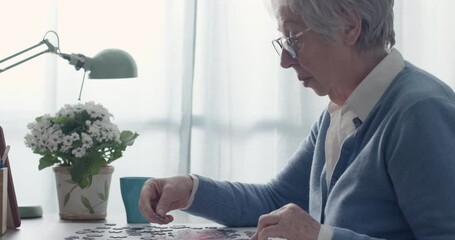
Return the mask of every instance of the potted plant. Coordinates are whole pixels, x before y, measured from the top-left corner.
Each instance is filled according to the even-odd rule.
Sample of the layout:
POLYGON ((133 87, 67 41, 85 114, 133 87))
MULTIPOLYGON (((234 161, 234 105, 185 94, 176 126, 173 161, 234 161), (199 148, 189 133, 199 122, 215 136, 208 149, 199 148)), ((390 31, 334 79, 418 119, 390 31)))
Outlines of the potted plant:
POLYGON ((39 170, 52 166, 56 175, 57 190, 59 197, 60 217, 66 219, 104 219, 106 215, 107 203, 111 176, 114 168, 108 164, 120 158, 127 147, 132 145, 139 134, 128 131, 119 131, 118 126, 111 122, 111 115, 106 108, 93 102, 82 104, 66 105, 53 116, 46 114, 36 118, 34 122, 28 124, 27 126, 30 131, 25 137, 25 144, 37 154, 42 155, 39 161, 39 170))

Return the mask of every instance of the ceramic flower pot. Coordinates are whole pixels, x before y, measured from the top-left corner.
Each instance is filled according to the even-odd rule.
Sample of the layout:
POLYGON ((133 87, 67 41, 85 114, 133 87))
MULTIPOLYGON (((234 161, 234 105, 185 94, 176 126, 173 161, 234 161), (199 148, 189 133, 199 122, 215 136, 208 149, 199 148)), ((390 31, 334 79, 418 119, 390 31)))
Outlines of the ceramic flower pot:
POLYGON ((102 166, 98 174, 93 176, 92 183, 89 187, 82 189, 76 184, 71 182, 71 176, 68 170, 68 167, 58 166, 53 168, 55 174, 59 206, 59 212, 60 218, 70 220, 90 220, 105 219, 107 212, 107 208, 111 178, 114 168, 111 166, 102 166))

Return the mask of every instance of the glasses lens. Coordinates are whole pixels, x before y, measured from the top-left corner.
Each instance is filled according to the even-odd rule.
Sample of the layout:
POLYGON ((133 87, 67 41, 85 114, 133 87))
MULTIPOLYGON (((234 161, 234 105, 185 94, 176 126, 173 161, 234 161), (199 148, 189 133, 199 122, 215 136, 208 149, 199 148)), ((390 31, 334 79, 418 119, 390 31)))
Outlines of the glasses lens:
POLYGON ((273 39, 272 44, 275 50, 278 54, 279 55, 281 56, 282 48, 282 46, 280 42, 279 43, 279 39, 275 40, 274 41, 273 39))
POLYGON ((290 39, 283 39, 283 40, 282 44, 284 49, 289 53, 292 58, 296 58, 297 56, 296 52, 293 47, 293 45, 290 39))
POLYGON ((293 47, 292 40, 288 38, 283 37, 272 41, 272 43, 276 52, 277 52, 279 56, 281 56, 283 49, 293 58, 295 59, 297 56, 296 52, 293 47))

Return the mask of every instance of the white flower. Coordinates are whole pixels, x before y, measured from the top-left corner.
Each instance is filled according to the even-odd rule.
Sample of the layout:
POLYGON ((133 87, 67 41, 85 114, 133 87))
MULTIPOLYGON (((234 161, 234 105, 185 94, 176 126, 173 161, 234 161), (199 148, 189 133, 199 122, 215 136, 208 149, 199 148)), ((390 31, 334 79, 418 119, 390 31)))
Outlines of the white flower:
POLYGON ((63 108, 58 112, 57 112, 56 116, 62 117, 73 118, 74 116, 74 111, 70 108, 63 108))
POLYGON ((80 147, 82 148, 77 148, 71 151, 73 152, 71 152, 76 158, 80 158, 85 155, 86 151, 85 148, 80 147))
POLYGON ((53 132, 52 133, 48 139, 48 144, 47 148, 52 151, 57 151, 58 149, 58 145, 61 144, 62 135, 62 131, 61 130, 57 130, 53 132))
POLYGON ((116 160, 111 158, 112 151, 125 150, 120 139, 120 132, 116 124, 111 122, 111 115, 106 108, 99 104, 92 102, 83 103, 79 103, 72 105, 68 104, 56 112, 54 116, 47 114, 37 118, 34 122, 27 124, 29 131, 24 138, 26 146, 30 148, 35 152, 49 158, 54 158, 64 164, 74 164, 75 158, 94 157, 98 157, 105 158, 106 162, 116 160))
POLYGON ((36 145, 36 135, 33 135, 29 133, 25 137, 25 142, 26 146, 30 148, 35 149, 36 145))
MULTIPOLYGON (((83 180, 70 178, 82 188, 86 187, 95 172, 101 164, 109 164, 113 161, 121 157, 126 145, 120 139, 120 132, 117 126, 111 122, 112 115, 102 105, 89 102, 84 104, 66 105, 58 111, 52 116, 48 114, 36 118, 34 122, 27 124, 29 131, 24 138, 26 147, 32 148, 33 152, 43 156, 39 161, 39 168, 42 169, 50 166, 54 164, 59 164, 70 167, 73 171, 77 171, 75 176, 83 176, 83 180)), ((128 140, 129 146, 139 134, 129 131, 122 132, 128 140)))
POLYGON ((70 136, 63 136, 61 139, 61 144, 60 151, 63 152, 67 152, 71 147, 73 143, 73 138, 70 136))
POLYGON ((79 134, 74 132, 71 134, 71 137, 74 142, 75 141, 79 140, 80 138, 79 134))
POLYGON ((93 142, 93 141, 91 136, 85 133, 81 133, 83 146, 85 148, 90 148, 92 146, 93 142))

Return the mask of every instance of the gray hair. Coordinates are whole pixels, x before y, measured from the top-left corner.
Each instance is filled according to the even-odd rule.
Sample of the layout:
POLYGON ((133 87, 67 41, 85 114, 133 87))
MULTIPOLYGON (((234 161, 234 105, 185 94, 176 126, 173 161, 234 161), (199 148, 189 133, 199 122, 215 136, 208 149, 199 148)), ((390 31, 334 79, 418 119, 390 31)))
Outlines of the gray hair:
POLYGON ((299 15, 308 27, 311 27, 312 31, 319 33, 323 39, 333 42, 336 30, 341 30, 357 16, 361 19, 361 30, 360 35, 357 41, 357 47, 360 52, 367 52, 380 48, 384 49, 391 48, 395 43, 395 34, 393 26, 393 10, 394 0, 272 0, 272 7, 276 10, 279 5, 286 4, 294 14, 299 15))

